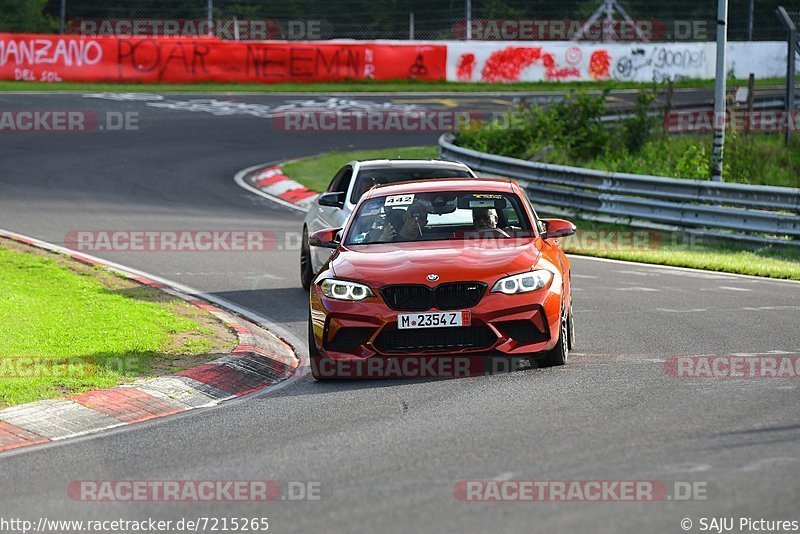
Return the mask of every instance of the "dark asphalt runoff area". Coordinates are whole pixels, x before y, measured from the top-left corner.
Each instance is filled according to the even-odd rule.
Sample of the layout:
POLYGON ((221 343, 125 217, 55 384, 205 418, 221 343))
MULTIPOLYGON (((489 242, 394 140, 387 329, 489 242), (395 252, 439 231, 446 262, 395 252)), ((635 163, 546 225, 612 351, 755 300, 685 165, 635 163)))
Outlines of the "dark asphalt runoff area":
MULTIPOLYGON (((800 353, 800 284, 584 258, 572 258, 578 346, 567 366, 453 380, 401 380, 319 383, 305 377, 264 395, 109 432, 0 455, 0 518, 171 520, 206 518, 269 518, 269 532, 683 532, 681 520, 692 520, 691 532, 700 532, 701 519, 800 520, 800 379, 691 379, 668 376, 664 361, 673 356, 800 353), (66 493, 69 482, 79 480, 265 480, 320 483, 320 499, 266 503, 216 502, 76 502, 66 493), (458 481, 487 479, 557 481, 622 480, 699 483, 705 498, 651 502, 462 502, 453 495, 458 481)), ((332 150, 434 144, 439 133, 282 132, 269 117, 280 106, 307 109, 333 98, 328 95, 165 95, 89 98, 81 94, 0 94, 1 110, 77 110, 139 113, 140 130, 112 132, 0 132, 0 227, 62 245, 68 232, 87 230, 270 230, 278 239, 270 252, 96 252, 92 254, 215 294, 268 317, 292 340, 306 339, 307 296, 299 287, 297 239, 303 215, 242 190, 232 179, 244 167, 332 150)), ((364 94, 334 97, 349 100, 343 106, 417 105, 434 109, 502 109, 513 96, 430 96, 364 94)), ((296 351, 308 353, 302 341, 296 351)))

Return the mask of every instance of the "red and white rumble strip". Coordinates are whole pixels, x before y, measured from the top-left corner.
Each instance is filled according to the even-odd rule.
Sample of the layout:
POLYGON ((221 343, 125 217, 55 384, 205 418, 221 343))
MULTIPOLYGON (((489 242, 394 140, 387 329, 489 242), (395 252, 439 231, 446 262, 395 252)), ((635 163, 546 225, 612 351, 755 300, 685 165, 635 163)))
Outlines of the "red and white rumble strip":
POLYGON ((310 207, 311 203, 315 200, 318 194, 286 176, 282 170, 282 165, 268 167, 253 175, 248 180, 252 186, 267 194, 278 198, 284 201, 300 207, 307 211, 310 207))
POLYGON ((209 363, 172 375, 140 380, 131 384, 69 396, 65 399, 44 400, 0 410, 0 451, 65 439, 173 414, 197 408, 210 406, 263 389, 293 375, 300 362, 291 347, 281 339, 250 321, 226 311, 201 298, 106 261, 15 233, 0 229, 0 236, 33 246, 66 255, 84 263, 101 266, 144 284, 160 289, 206 310, 234 328, 238 337, 238 344, 230 354, 209 363))

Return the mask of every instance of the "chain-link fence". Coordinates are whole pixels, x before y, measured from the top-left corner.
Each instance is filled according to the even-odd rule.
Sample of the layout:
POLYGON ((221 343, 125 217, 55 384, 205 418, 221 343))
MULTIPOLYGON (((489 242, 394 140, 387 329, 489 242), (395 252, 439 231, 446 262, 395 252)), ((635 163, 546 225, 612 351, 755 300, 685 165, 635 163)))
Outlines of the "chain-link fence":
MULTIPOLYGON (((411 39, 536 40, 711 41, 715 39, 716 0, 674 0, 507 0, 270 0, 0 0, 0 31, 63 31, 68 33, 203 34, 214 33, 223 38, 260 38, 302 40, 337 39, 411 39)), ((776 9, 780 4, 790 11, 800 11, 800 0, 730 0, 728 34, 729 40, 785 40, 785 32, 776 15, 776 9)))

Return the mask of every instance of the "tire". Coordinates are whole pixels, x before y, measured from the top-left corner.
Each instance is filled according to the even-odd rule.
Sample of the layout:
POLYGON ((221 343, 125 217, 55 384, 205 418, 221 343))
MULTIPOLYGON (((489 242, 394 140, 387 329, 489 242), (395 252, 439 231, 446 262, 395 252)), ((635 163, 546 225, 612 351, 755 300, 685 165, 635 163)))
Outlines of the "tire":
POLYGON ((318 381, 323 381, 329 379, 318 374, 323 357, 317 347, 315 338, 313 332, 313 328, 310 311, 309 310, 308 323, 308 343, 309 357, 313 378, 318 381))
POLYGON ((557 343, 551 350, 546 352, 543 359, 540 362, 540 367, 563 366, 568 360, 569 353, 570 319, 570 314, 565 315, 562 310, 562 316, 559 325, 559 338, 557 343))
POLYGON ((309 290, 314 276, 310 251, 310 248, 308 242, 308 232, 306 227, 304 225, 302 236, 300 259, 300 278, 301 284, 304 290, 309 290))
POLYGON ((572 301, 570 298, 570 306, 568 318, 568 327, 569 331, 568 340, 568 349, 571 351, 575 349, 576 343, 576 338, 574 320, 574 316, 572 306, 572 301))

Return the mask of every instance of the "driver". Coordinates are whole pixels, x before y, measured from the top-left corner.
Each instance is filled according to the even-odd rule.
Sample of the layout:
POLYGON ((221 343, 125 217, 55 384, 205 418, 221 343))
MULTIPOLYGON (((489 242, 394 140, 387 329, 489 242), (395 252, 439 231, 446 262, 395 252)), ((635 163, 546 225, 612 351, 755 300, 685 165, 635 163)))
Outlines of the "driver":
POLYGON ((376 240, 381 242, 396 241, 414 241, 423 238, 423 230, 427 224, 429 211, 426 205, 420 201, 414 201, 402 214, 402 219, 393 224, 387 220, 380 235, 376 240))

